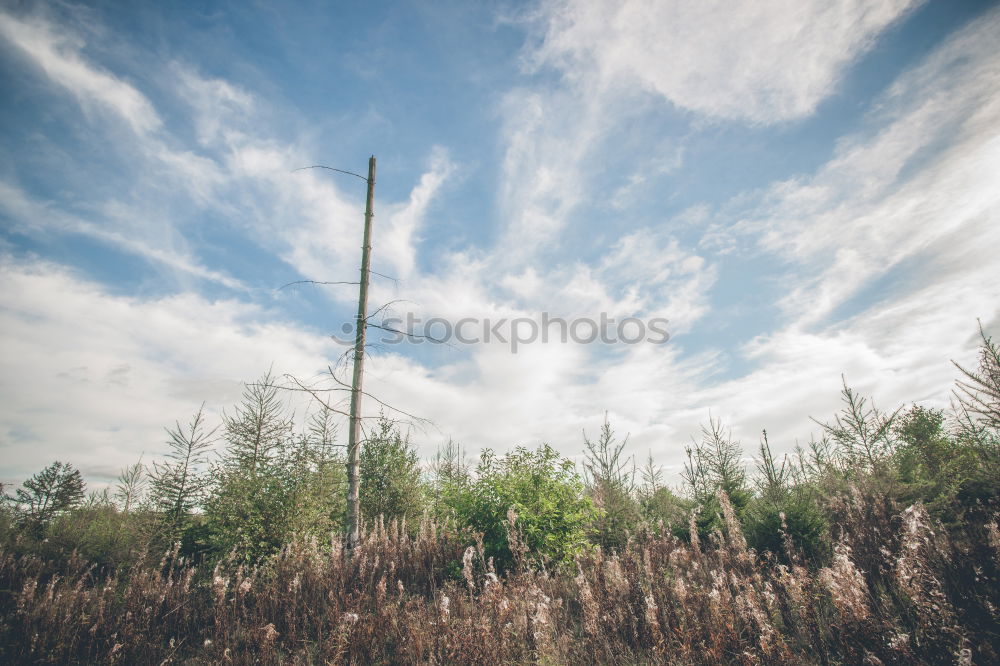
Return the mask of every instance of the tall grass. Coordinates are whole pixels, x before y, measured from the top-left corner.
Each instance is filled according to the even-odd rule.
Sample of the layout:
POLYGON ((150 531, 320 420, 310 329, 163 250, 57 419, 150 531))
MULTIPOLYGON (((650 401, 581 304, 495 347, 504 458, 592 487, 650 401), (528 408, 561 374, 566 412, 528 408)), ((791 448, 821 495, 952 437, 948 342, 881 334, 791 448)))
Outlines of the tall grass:
POLYGON ((10 663, 173 663, 206 664, 418 663, 495 664, 526 663, 831 664, 1000 663, 1000 536, 995 515, 982 524, 968 524, 960 547, 938 529, 920 503, 901 510, 876 492, 855 486, 837 499, 836 548, 824 562, 805 561, 787 538, 785 564, 749 549, 727 498, 719 494, 725 528, 691 544, 662 529, 641 532, 613 555, 595 547, 569 565, 549 570, 523 564, 498 577, 473 536, 427 519, 414 530, 397 523, 370 525, 358 550, 348 555, 336 539, 325 544, 309 539, 288 544, 277 556, 252 568, 224 561, 209 569, 190 565, 172 549, 156 565, 140 564, 121 574, 101 575, 79 559, 54 571, 37 557, 0 554, 2 633, 0 660, 10 663))

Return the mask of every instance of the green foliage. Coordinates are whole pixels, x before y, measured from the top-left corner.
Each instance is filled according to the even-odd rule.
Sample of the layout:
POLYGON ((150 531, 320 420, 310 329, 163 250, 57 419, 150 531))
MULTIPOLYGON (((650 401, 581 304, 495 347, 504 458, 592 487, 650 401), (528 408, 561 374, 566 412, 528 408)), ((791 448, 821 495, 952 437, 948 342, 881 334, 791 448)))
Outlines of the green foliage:
POLYGON ((814 486, 807 483, 795 485, 793 470, 786 457, 779 463, 772 454, 765 430, 759 448, 759 457, 756 461, 758 475, 756 479, 757 491, 744 510, 743 526, 748 545, 760 551, 768 551, 789 560, 800 554, 807 559, 815 558, 827 552, 828 524, 814 486))
POLYGON ((694 503, 690 500, 682 497, 663 484, 663 471, 661 467, 655 464, 650 451, 641 471, 642 484, 637 493, 637 497, 642 519, 650 526, 657 527, 661 524, 665 529, 671 529, 677 526, 687 524, 690 513, 694 507, 694 503))
POLYGON ((461 503, 461 498, 467 487, 471 482, 471 470, 461 447, 450 439, 446 444, 437 451, 430 469, 430 482, 425 487, 428 497, 428 504, 436 517, 449 518, 454 516, 453 508, 461 503))
POLYGON ((336 428, 333 421, 334 413, 327 406, 323 406, 309 417, 306 432, 299 437, 284 472, 290 483, 292 510, 291 531, 296 534, 316 534, 324 536, 339 527, 346 510, 346 491, 347 477, 344 457, 338 453, 336 446, 336 428))
POLYGON ((961 440, 961 431, 953 436, 946 428, 944 412, 915 405, 901 416, 896 425, 896 433, 901 443, 893 461, 899 488, 897 492, 900 501, 911 504, 917 501, 923 502, 934 516, 950 524, 960 521, 965 510, 976 505, 993 501, 1000 493, 1000 484, 989 449, 961 440))
POLYGON ((667 487, 657 487, 642 495, 640 499, 640 504, 642 515, 646 521, 652 525, 656 525, 662 521, 665 528, 683 527, 687 525, 688 517, 694 507, 693 502, 680 496, 667 487))
POLYGON ((744 532, 749 546, 761 552, 768 551, 785 559, 801 556, 807 561, 822 561, 830 551, 828 520, 821 504, 806 488, 793 488, 782 498, 769 499, 755 498, 747 507, 744 518, 744 532))
POLYGON ((456 499, 455 513, 462 522, 481 532, 487 557, 493 557, 499 570, 505 570, 514 563, 515 558, 506 521, 510 510, 516 518, 515 538, 526 547, 530 558, 540 562, 567 563, 587 547, 587 529, 598 515, 572 462, 562 457, 547 444, 535 450, 519 447, 501 457, 487 449, 483 451, 475 478, 456 499))
POLYGON ((599 511, 592 528, 592 540, 606 549, 621 548, 627 541, 630 530, 634 530, 641 519, 640 508, 635 496, 634 465, 631 456, 623 456, 628 440, 628 436, 618 442, 606 417, 596 441, 591 441, 584 432, 585 456, 584 469, 587 491, 599 511))
POLYGON ((105 571, 119 570, 142 560, 150 543, 156 516, 145 512, 120 512, 108 499, 106 495, 100 495, 84 505, 55 517, 46 531, 46 538, 35 545, 34 551, 44 559, 56 561, 64 561, 76 555, 105 571))
POLYGON ((269 370, 258 382, 245 385, 241 402, 232 413, 223 416, 226 446, 223 465, 238 474, 255 475, 259 473, 266 473, 291 435, 293 425, 286 406, 279 396, 279 390, 269 370))
POLYGON ((718 490, 724 491, 737 510, 745 505, 749 497, 745 466, 743 460, 743 452, 738 440, 733 440, 730 433, 725 431, 721 420, 710 417, 709 424, 701 426, 702 434, 701 440, 686 449, 688 459, 685 464, 683 476, 689 487, 695 500, 708 505, 716 495, 718 490))
POLYGON ((971 371, 956 363, 955 364, 965 378, 958 381, 955 392, 961 409, 979 421, 985 429, 995 437, 1000 430, 1000 349, 980 326, 981 343, 979 353, 979 364, 977 369, 971 371))
POLYGON ((382 415, 376 425, 374 433, 364 442, 360 452, 360 490, 359 495, 362 514, 367 520, 374 520, 381 516, 386 520, 419 517, 423 511, 424 490, 421 485, 419 460, 416 451, 407 438, 403 438, 392 422, 382 415))
POLYGON ((210 549, 220 555, 232 551, 238 560, 255 561, 277 551, 292 535, 289 530, 292 514, 292 498, 284 478, 275 473, 244 474, 238 469, 219 467, 216 471, 216 484, 205 505, 204 528, 210 549))
POLYGON ((127 514, 140 508, 144 501, 147 481, 145 469, 141 460, 131 465, 123 468, 118 478, 118 482, 113 493, 113 499, 122 512, 127 514))
MULTIPOLYGON (((738 515, 742 514, 751 497, 751 492, 748 485, 742 449, 739 441, 732 439, 731 433, 725 430, 721 420, 710 417, 708 425, 701 425, 702 438, 686 449, 687 457, 682 475, 697 506, 696 522, 700 537, 705 537, 712 532, 723 528, 722 509, 718 500, 719 490, 726 494, 738 515)), ((689 536, 689 525, 680 525, 674 530, 678 535, 689 536)))
POLYGON ((150 482, 150 499, 153 507, 161 512, 169 526, 174 529, 181 528, 188 514, 201 502, 204 493, 210 482, 210 478, 202 473, 202 467, 205 463, 207 455, 214 443, 215 429, 205 432, 203 405, 194 416, 185 430, 177 421, 174 428, 167 430, 169 451, 164 462, 154 462, 149 472, 150 482))
POLYGON ((24 482, 22 487, 17 489, 15 499, 20 521, 27 529, 36 534, 41 533, 54 517, 80 504, 84 497, 85 484, 79 471, 69 464, 56 461, 24 482))
POLYGON ((213 468, 202 519, 189 526, 184 536, 185 547, 193 551, 207 550, 219 554, 233 552, 236 559, 254 561, 274 553, 296 535, 311 533, 327 533, 336 526, 344 505, 341 491, 344 476, 342 462, 333 452, 334 430, 329 409, 323 409, 311 419, 306 432, 298 435, 292 434, 292 422, 269 374, 258 382, 247 386, 240 405, 224 420, 226 447, 221 459, 213 468))
POLYGON ((882 412, 869 400, 846 385, 846 379, 842 378, 843 382, 842 394, 843 408, 840 414, 835 415, 833 423, 825 423, 817 421, 836 448, 843 469, 874 471, 878 465, 894 452, 897 442, 894 436, 894 425, 900 409, 890 413, 882 412))

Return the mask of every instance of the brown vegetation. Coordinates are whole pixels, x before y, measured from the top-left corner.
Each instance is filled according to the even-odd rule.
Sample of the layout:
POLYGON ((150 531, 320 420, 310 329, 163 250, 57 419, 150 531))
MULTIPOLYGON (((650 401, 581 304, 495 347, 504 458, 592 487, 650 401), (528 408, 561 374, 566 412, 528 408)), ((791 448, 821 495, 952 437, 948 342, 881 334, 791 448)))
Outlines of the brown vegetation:
POLYGON ((842 512, 835 551, 827 566, 813 567, 800 559, 789 542, 790 563, 749 550, 726 497, 720 494, 726 525, 698 548, 662 530, 640 533, 615 555, 596 549, 555 570, 520 567, 499 578, 476 545, 454 528, 426 520, 411 536, 402 524, 369 528, 360 548, 350 557, 339 545, 298 540, 268 562, 251 568, 220 561, 211 571, 189 565, 172 550, 156 567, 138 565, 123 575, 100 577, 81 560, 58 573, 31 556, 0 558, 0 580, 4 589, 4 659, 20 663, 582 663, 911 664, 995 662, 999 661, 1000 552, 996 521, 967 527, 964 546, 956 546, 918 504, 899 511, 886 499, 856 486, 836 500, 842 512))

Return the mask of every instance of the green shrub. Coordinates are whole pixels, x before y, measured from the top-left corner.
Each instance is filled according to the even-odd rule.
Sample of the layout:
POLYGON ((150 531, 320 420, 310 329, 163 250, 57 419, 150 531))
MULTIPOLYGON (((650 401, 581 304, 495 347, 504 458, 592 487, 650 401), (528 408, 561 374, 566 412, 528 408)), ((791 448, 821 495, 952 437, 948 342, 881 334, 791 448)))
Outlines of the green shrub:
POLYGON ((515 537, 526 547, 529 557, 537 562, 566 563, 587 547, 587 530, 598 515, 572 462, 562 457, 547 444, 535 450, 519 447, 501 457, 486 449, 482 454, 475 478, 456 494, 454 510, 459 521, 482 533, 486 556, 493 557, 499 571, 507 570, 513 564, 518 553, 512 552, 509 534, 508 513, 516 517, 515 537))

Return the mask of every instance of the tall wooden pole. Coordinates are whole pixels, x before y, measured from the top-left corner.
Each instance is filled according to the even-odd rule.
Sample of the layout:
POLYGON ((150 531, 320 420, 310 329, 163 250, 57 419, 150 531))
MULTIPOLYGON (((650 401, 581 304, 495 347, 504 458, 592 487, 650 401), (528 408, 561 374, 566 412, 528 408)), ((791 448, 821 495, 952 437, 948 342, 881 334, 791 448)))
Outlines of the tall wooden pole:
POLYGON ((360 536, 359 464, 360 460, 359 452, 361 428, 360 406, 362 393, 364 353, 366 334, 368 292, 370 273, 371 234, 376 166, 375 157, 371 156, 369 162, 367 190, 358 311, 356 325, 356 339, 354 351, 353 377, 351 394, 347 468, 348 480, 347 521, 347 545, 350 550, 357 546, 360 536))

